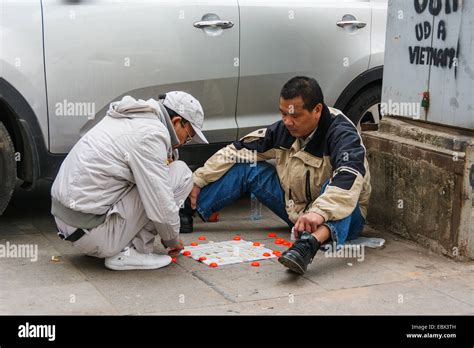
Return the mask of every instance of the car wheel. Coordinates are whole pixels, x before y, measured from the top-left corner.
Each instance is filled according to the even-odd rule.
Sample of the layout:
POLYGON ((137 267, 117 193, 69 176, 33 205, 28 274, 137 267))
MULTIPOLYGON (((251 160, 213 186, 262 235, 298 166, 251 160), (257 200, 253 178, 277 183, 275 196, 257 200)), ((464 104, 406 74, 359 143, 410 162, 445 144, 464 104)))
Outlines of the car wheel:
POLYGON ((374 125, 378 124, 381 119, 380 107, 381 99, 381 85, 373 85, 363 90, 353 98, 347 107, 345 114, 357 127, 360 131, 374 129, 374 125))
POLYGON ((10 200, 15 186, 16 178, 16 171, 15 150, 10 135, 2 122, 0 122, 0 215, 4 212, 10 200))

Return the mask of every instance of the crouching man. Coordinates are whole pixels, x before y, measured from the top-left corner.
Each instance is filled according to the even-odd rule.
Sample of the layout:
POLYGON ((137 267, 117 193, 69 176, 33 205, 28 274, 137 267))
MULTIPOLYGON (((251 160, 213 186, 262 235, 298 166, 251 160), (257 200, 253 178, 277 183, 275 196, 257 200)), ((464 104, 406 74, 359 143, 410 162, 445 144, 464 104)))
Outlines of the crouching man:
POLYGON ((185 163, 177 160, 177 148, 193 139, 201 143, 208 143, 201 131, 204 117, 202 108, 198 100, 184 92, 174 91, 162 96, 160 100, 137 100, 127 95, 120 101, 111 103, 106 116, 77 142, 62 164, 51 190, 52 200, 52 212, 61 238, 72 243, 75 248, 85 254, 105 259, 105 267, 115 270, 157 269, 171 263, 171 256, 153 254, 155 236, 159 236, 163 245, 175 251, 184 248, 179 233, 180 226, 179 207, 192 190, 192 173, 185 163))
POLYGON ((300 274, 305 273, 321 244, 331 241, 340 247, 348 240, 358 237, 364 226, 370 190, 370 178, 366 152, 359 134, 353 123, 341 111, 325 106, 321 89, 316 80, 306 77, 294 77, 282 87, 279 106, 282 119, 265 129, 258 130, 218 151, 205 164, 194 173, 194 186, 190 196, 190 204, 206 221, 214 213, 249 192, 253 193, 259 200, 294 229, 297 240, 279 259, 279 263, 300 274), (261 162, 249 164, 241 163, 252 158, 261 162), (266 163, 266 159, 276 159, 276 166, 266 163))

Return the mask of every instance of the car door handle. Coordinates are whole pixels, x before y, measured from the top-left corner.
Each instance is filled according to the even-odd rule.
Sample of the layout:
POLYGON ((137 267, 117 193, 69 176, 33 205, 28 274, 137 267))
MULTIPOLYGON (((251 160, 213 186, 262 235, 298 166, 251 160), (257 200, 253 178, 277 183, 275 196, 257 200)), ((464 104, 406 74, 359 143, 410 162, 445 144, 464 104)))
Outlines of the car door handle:
POLYGON ((194 27, 201 29, 209 27, 216 27, 224 29, 228 29, 233 27, 234 25, 235 24, 231 21, 227 20, 207 20, 203 21, 198 21, 194 23, 193 24, 194 27))
POLYGON ((340 27, 343 28, 346 26, 351 25, 356 27, 357 28, 363 28, 367 25, 365 24, 367 23, 356 20, 341 20, 343 21, 339 21, 335 24, 340 27))

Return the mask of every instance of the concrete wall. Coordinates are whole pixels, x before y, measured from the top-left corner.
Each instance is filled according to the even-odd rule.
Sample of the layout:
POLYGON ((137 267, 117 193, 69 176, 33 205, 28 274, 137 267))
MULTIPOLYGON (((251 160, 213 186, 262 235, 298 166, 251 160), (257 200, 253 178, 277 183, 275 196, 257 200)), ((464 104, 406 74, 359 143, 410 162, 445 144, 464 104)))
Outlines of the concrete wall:
POLYGON ((473 199, 474 171, 474 132, 448 129, 401 118, 385 117, 381 122, 378 131, 364 132, 363 137, 367 150, 371 173, 373 189, 368 212, 368 222, 376 228, 384 229, 422 244, 433 250, 460 260, 474 259, 474 222, 473 199))

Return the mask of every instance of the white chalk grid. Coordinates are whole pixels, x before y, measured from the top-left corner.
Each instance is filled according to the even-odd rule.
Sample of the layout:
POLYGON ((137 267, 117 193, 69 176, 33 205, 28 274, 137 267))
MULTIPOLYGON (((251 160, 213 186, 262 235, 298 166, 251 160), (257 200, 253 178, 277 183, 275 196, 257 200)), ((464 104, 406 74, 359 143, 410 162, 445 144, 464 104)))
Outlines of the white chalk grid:
POLYGON ((188 256, 207 265, 215 263, 219 266, 268 259, 276 257, 271 249, 265 248, 264 244, 262 244, 255 246, 253 242, 242 240, 234 241, 211 242, 194 246, 187 246, 180 252, 183 254, 187 251, 192 253, 188 256))

